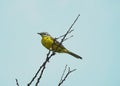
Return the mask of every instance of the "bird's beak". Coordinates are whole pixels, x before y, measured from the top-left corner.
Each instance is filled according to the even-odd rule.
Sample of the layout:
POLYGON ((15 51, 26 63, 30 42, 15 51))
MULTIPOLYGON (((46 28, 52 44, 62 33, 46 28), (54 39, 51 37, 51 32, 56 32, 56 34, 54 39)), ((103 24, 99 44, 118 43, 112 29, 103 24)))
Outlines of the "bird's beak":
POLYGON ((41 33, 37 33, 37 34, 42 35, 41 33))

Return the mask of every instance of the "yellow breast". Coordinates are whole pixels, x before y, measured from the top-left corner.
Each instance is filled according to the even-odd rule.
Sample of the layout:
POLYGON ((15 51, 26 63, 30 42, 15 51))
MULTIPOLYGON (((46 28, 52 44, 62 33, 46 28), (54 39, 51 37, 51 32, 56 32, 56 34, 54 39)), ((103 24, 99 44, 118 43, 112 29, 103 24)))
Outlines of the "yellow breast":
POLYGON ((56 42, 54 42, 54 39, 49 36, 43 36, 41 41, 43 46, 50 50, 52 50, 56 52, 63 53, 67 53, 68 51, 65 47, 61 45, 58 47, 59 44, 56 42), (54 44, 53 45, 53 43, 54 43, 54 44))
POLYGON ((43 38, 42 36, 41 44, 42 42, 43 46, 47 48, 48 49, 50 49, 52 47, 53 41, 50 36, 44 36, 43 38))

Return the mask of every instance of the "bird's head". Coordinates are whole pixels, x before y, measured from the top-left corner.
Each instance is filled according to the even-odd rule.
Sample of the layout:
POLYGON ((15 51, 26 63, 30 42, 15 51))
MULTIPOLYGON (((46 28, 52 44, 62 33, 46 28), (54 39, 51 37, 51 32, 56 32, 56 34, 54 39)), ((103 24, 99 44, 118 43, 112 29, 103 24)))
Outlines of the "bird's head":
POLYGON ((50 36, 50 34, 46 32, 42 32, 40 33, 36 33, 38 34, 42 36, 42 37, 45 36, 50 36))

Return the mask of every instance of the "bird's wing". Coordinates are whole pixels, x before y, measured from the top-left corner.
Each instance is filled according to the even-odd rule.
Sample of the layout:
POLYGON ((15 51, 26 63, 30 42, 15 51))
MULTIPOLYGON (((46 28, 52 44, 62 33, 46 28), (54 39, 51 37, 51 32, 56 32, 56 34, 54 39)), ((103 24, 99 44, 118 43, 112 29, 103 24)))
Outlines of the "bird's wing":
POLYGON ((60 47, 64 49, 66 48, 61 44, 60 43, 60 42, 55 39, 56 38, 51 37, 54 41, 55 44, 60 47))

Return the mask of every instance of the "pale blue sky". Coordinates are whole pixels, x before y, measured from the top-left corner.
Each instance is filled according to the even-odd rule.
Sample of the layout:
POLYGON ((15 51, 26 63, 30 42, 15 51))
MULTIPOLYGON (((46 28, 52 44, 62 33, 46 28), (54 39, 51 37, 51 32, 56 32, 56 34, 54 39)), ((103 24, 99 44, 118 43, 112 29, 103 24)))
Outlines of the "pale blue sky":
POLYGON ((83 57, 83 60, 79 60, 69 55, 63 54, 58 54, 54 56, 48 64, 41 81, 41 86, 57 86, 58 83, 65 65, 67 64, 72 69, 76 68, 77 70, 69 76, 62 86, 120 86, 120 81, 119 83, 120 77, 120 39, 120 0, 49 0, 51 1, 45 0, 0 0, 0 33, 1 31, 0 37, 1 41, 0 42, 0 69, 1 67, 0 74, 0 86, 16 86, 15 82, 15 78, 18 79, 21 86, 25 86, 31 79, 37 70, 44 60, 48 51, 40 43, 41 37, 36 33, 45 31, 50 33, 53 37, 57 37, 65 33, 79 13, 81 15, 76 23, 73 28, 74 32, 71 34, 75 36, 74 37, 64 42, 65 47, 75 52, 83 57))

